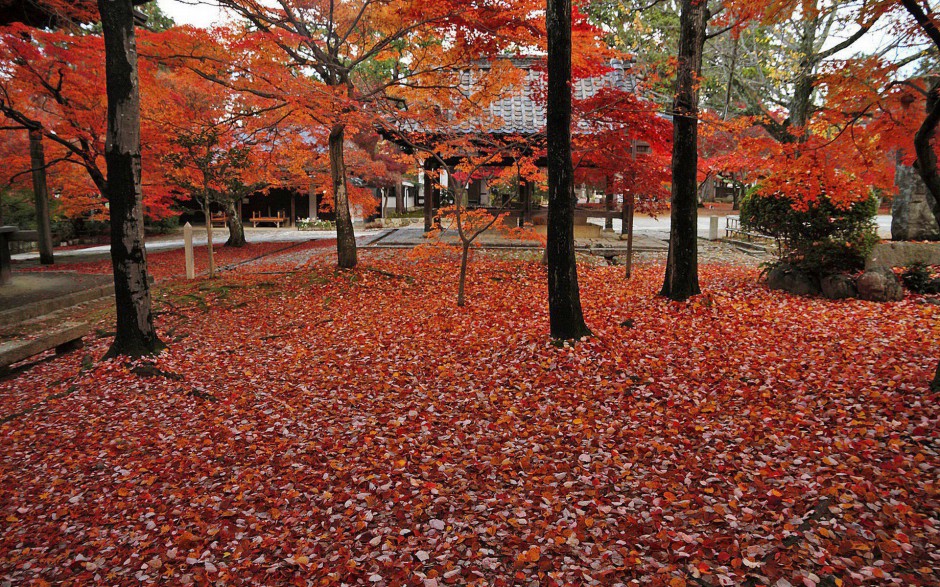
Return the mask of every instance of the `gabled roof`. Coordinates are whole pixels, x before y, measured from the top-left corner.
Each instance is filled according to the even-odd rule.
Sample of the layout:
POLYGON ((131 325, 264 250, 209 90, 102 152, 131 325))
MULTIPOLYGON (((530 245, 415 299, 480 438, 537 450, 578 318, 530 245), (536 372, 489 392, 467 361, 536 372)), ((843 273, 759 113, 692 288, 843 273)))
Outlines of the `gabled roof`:
MULTIPOLYGON (((545 91, 546 78, 544 57, 511 58, 513 66, 526 71, 523 87, 513 89, 511 95, 490 103, 480 119, 461 125, 460 130, 464 132, 478 132, 481 127, 487 128, 492 134, 520 134, 527 135, 543 132, 546 125, 546 108, 544 102, 536 100, 533 96, 545 91)), ((636 92, 636 80, 629 70, 630 64, 621 60, 613 59, 609 62, 610 71, 600 76, 577 79, 573 81, 573 99, 582 100, 592 97, 602 89, 607 88, 629 92, 636 92)), ((472 92, 475 76, 474 72, 468 71, 461 75, 461 85, 467 95, 472 92)), ((479 69, 484 70, 489 69, 490 63, 481 63, 479 69)))

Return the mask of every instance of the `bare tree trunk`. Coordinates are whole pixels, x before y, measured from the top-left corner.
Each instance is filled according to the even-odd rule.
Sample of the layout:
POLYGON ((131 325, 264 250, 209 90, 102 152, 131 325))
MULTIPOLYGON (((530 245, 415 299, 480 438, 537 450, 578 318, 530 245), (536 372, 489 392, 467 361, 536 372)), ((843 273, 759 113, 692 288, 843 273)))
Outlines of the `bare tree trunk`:
POLYGON ((107 129, 105 155, 108 174, 105 193, 109 202, 111 231, 111 254, 115 286, 116 318, 116 336, 105 357, 121 355, 136 357, 155 354, 165 347, 154 330, 144 244, 141 180, 140 131, 140 101, 132 1, 128 0, 98 0, 105 49, 107 98, 107 129))
POLYGON ((395 200, 395 207, 396 213, 400 215, 404 213, 404 199, 405 187, 402 185, 398 185, 393 188, 394 192, 395 200))
POLYGON ((210 203, 207 196, 203 203, 204 212, 206 220, 207 238, 208 273, 210 279, 215 277, 214 247, 213 238, 213 230, 210 205, 210 203))
POLYGON ((796 140, 802 141, 806 134, 805 126, 809 120, 812 95, 814 88, 814 71, 817 64, 817 56, 815 51, 818 23, 817 19, 808 19, 803 22, 803 28, 800 40, 799 49, 801 60, 789 106, 788 127, 800 127, 800 133, 796 136, 791 135, 783 137, 787 143, 796 140))
MULTIPOLYGON (((940 78, 935 78, 929 90, 926 104, 927 114, 921 126, 916 133, 914 140, 917 157, 917 169, 927 188, 928 202, 935 217, 940 225, 940 175, 938 175, 936 154, 933 148, 932 141, 936 134, 937 127, 940 122, 940 78)), ((940 31, 932 14, 927 15, 915 0, 901 0, 902 4, 939 50, 940 48, 940 31)), ((940 359, 930 389, 935 392, 940 391, 940 359)))
POLYGON ((460 307, 465 307, 465 288, 468 264, 468 257, 471 243, 464 240, 462 243, 462 249, 460 270, 459 274, 457 306, 460 307))
POLYGON ((522 181, 521 176, 518 182, 518 196, 519 200, 522 204, 522 211, 520 216, 519 227, 524 227, 527 223, 531 223, 531 200, 532 192, 528 181, 522 181))
POLYGON ((345 161, 344 156, 344 147, 345 125, 338 124, 333 127, 329 136, 329 151, 331 176, 334 194, 334 204, 336 219, 338 267, 346 269, 354 268, 357 264, 357 250, 355 236, 349 207, 345 161))
POLYGON ((937 168, 937 157, 933 147, 933 142, 940 119, 940 77, 933 81, 927 97, 927 115, 915 135, 914 143, 917 156, 916 167, 927 188, 928 201, 934 216, 940 225, 940 175, 937 168))
POLYGON ((424 217, 424 232, 426 233, 431 231, 433 223, 433 200, 434 192, 432 175, 430 171, 437 168, 436 161, 429 159, 424 162, 424 203, 423 207, 424 217))
POLYGON ((676 301, 683 301, 700 292, 697 271, 697 149, 698 78, 701 68, 706 25, 709 17, 706 3, 695 0, 683 0, 680 22, 680 42, 678 60, 676 95, 674 103, 674 136, 672 164, 671 225, 665 280, 660 294, 676 301))
POLYGON ((547 0, 546 23, 548 49, 547 126, 548 199, 547 240, 546 247, 550 328, 551 336, 556 339, 577 339, 590 334, 583 317, 579 291, 573 232, 575 200, 571 147, 571 0, 547 0))
POLYGON ((733 84, 734 83, 735 73, 739 43, 739 36, 735 35, 732 40, 733 44, 729 67, 729 71, 722 115, 722 120, 727 120, 729 115, 733 84))
POLYGON ((227 205, 226 210, 226 224, 229 231, 229 237, 225 245, 228 247, 242 247, 247 244, 244 231, 244 227, 236 206, 234 202, 230 201, 227 205))
POLYGON ((37 226, 39 239, 40 264, 54 264, 52 235, 51 231, 45 156, 44 155, 42 132, 40 128, 30 128, 28 132, 29 136, 32 178, 37 226))

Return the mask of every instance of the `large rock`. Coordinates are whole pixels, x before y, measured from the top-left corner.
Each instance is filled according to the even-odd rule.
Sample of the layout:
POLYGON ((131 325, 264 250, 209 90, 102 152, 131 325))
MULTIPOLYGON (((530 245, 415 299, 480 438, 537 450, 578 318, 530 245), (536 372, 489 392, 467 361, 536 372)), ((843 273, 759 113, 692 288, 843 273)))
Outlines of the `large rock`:
POLYGON ((853 298, 857 297, 858 293, 855 283, 851 277, 843 274, 836 274, 823 277, 820 284, 822 292, 825 297, 832 300, 853 298))
POLYGON ((858 279, 857 286, 859 297, 865 300, 882 302, 902 300, 904 296, 904 291, 900 281, 891 269, 881 267, 866 270, 858 279))
POLYGON ((896 171, 896 184, 899 189, 898 195, 894 197, 892 204, 892 222, 891 227, 892 239, 896 241, 915 240, 940 240, 940 227, 931 211, 926 187, 916 170, 912 167, 897 164, 896 171))
POLYGON ((906 267, 915 263, 922 263, 926 265, 940 265, 940 243, 936 242, 881 242, 874 246, 866 262, 866 269, 877 267, 906 267))
POLYGON ((815 278, 811 275, 794 267, 787 265, 778 265, 770 270, 767 275, 766 282, 769 288, 775 290, 780 290, 799 295, 816 295, 821 291, 815 278))

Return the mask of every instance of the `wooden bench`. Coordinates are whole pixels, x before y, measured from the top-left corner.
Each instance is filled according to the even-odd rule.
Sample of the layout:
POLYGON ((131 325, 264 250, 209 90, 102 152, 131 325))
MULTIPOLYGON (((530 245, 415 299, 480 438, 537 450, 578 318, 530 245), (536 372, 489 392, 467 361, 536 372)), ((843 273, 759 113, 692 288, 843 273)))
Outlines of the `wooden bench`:
POLYGON ((216 214, 212 214, 210 218, 210 222, 213 227, 217 226, 224 227, 227 225, 228 215, 224 213, 220 213, 216 214))
POLYGON ((44 332, 40 337, 24 340, 14 340, 0 343, 0 373, 4 372, 11 365, 54 348, 57 354, 63 354, 83 347, 82 338, 91 331, 91 327, 88 323, 66 322, 61 324, 53 330, 44 332))
POLYGON ((740 237, 748 241, 769 241, 774 239, 768 235, 744 229, 740 223, 740 218, 737 216, 726 216, 726 225, 725 230, 726 234, 726 238, 740 237))
POLYGON ((250 221, 255 228, 261 223, 271 223, 275 224, 280 229, 281 224, 287 222, 287 218, 283 216, 279 215, 277 216, 252 216, 250 221))

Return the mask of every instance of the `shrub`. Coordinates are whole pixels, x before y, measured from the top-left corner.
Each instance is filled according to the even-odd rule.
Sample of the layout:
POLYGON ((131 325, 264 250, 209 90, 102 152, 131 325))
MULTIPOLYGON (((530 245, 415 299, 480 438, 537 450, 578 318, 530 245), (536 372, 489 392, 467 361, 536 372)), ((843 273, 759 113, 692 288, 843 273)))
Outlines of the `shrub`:
POLYGON ((76 233, 73 221, 66 219, 51 221, 51 229, 54 243, 59 243, 64 241, 68 241, 76 237, 76 233))
POLYGON ((415 210, 407 211, 401 213, 395 212, 388 212, 385 217, 391 219, 405 218, 414 219, 419 218, 423 218, 424 214, 423 209, 419 209, 415 210))
POLYGON ((179 228, 179 216, 175 215, 170 215, 157 220, 146 219, 145 226, 146 233, 154 234, 168 234, 173 232, 179 228))
POLYGON ((301 218, 296 221, 297 230, 335 230, 335 222, 324 220, 317 218, 301 218))
POLYGON ((107 220, 99 220, 87 218, 79 218, 74 221, 73 225, 76 229, 76 233, 82 236, 106 236, 110 234, 110 222, 107 220))
POLYGON ((856 203, 844 210, 835 207, 828 198, 823 198, 805 210, 794 209, 791 200, 782 196, 759 196, 752 191, 742 199, 740 214, 742 226, 748 230, 763 233, 775 238, 779 246, 779 262, 783 262, 820 277, 837 273, 858 271, 863 268, 867 257, 878 240, 876 226, 873 219, 877 212, 878 200, 874 197, 856 203))
POLYGON ((931 285, 932 279, 930 271, 927 265, 921 262, 916 262, 907 266, 901 276, 901 280, 906 288, 913 293, 922 294, 931 293, 931 285))
POLYGON ((17 226, 21 229, 36 229, 36 224, 35 207, 33 201, 33 196, 31 191, 19 190, 10 190, 4 189, 0 191, 0 205, 2 209, 3 224, 17 226))

